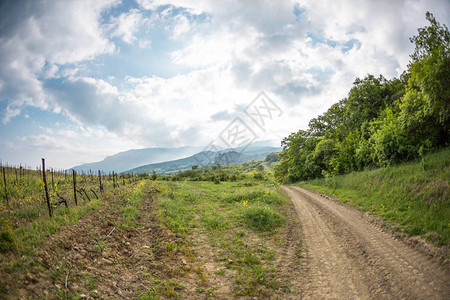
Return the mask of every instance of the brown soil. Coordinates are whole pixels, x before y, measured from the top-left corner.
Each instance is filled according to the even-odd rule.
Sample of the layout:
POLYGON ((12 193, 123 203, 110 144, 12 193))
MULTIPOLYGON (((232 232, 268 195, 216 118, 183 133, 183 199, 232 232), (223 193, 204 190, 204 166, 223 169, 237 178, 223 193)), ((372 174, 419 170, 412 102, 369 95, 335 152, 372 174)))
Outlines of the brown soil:
POLYGON ((430 260, 428 256, 397 239, 366 220, 364 214, 346 205, 325 198, 313 192, 297 187, 282 187, 292 199, 301 225, 308 264, 306 272, 302 280, 304 287, 302 297, 320 299, 326 298, 341 299, 447 299, 450 295, 450 271, 435 260, 430 260))

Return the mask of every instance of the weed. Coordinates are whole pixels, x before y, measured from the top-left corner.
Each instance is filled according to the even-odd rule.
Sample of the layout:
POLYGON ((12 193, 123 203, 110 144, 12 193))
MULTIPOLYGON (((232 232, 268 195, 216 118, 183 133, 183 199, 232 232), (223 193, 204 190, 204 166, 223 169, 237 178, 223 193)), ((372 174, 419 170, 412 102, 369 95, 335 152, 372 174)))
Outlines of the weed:
POLYGON ((97 282, 96 278, 89 276, 87 278, 86 276, 85 283, 85 287, 89 290, 94 290, 97 286, 97 282))

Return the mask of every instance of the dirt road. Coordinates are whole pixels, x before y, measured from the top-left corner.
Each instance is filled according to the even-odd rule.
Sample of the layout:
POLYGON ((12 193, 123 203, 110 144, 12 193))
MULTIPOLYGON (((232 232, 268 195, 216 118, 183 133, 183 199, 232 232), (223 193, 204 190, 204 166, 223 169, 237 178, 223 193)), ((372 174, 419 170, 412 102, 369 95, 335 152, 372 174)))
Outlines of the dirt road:
POLYGON ((303 233, 305 250, 308 264, 306 278, 304 283, 303 298, 321 299, 325 298, 340 299, 450 299, 450 276, 449 272, 419 252, 372 225, 364 218, 362 213, 346 205, 324 198, 317 194, 298 187, 283 187, 293 201, 303 233))

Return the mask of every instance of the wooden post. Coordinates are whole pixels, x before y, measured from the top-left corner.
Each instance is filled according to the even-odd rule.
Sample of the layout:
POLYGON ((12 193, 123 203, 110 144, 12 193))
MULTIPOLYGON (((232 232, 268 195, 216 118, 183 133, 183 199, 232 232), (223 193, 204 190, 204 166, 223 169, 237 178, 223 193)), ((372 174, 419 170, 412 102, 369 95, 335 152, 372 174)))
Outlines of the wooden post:
POLYGON ((74 198, 75 204, 77 207, 77 201, 76 186, 76 171, 72 169, 73 177, 73 182, 74 198))
POLYGON ((53 173, 53 168, 51 168, 52 182, 52 186, 54 191, 55 190, 54 179, 54 174, 53 176, 54 171, 53 173))
POLYGON ((112 174, 113 178, 113 188, 115 188, 116 187, 115 182, 115 174, 113 170, 112 174))
POLYGON ((7 189, 6 176, 5 172, 5 168, 3 167, 2 166, 3 178, 4 184, 5 196, 7 204, 9 204, 7 189))
POLYGON ((45 192, 47 204, 48 206, 49 216, 52 217, 52 211, 49 198, 47 185, 45 169, 45 160, 46 159, 42 158, 42 163, 43 177, 45 192))
POLYGON ((103 193, 103 187, 101 179, 101 172, 102 171, 98 170, 99 184, 99 188, 101 193, 103 193))

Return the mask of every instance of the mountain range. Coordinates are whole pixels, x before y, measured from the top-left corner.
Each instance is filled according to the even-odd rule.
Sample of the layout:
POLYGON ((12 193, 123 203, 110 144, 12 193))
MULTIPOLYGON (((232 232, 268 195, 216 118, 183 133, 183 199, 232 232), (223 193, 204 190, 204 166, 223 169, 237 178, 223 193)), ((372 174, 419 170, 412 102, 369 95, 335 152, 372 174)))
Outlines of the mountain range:
POLYGON ((114 171, 119 173, 147 164, 168 161, 190 156, 200 151, 205 147, 191 147, 168 148, 154 148, 134 149, 118 153, 107 157, 101 161, 97 162, 88 163, 76 166, 71 169, 78 171, 84 171, 86 172, 90 170, 96 171, 97 170, 101 170, 105 172, 109 172, 114 171))
POLYGON ((254 160, 256 161, 260 160, 264 160, 269 153, 282 151, 280 147, 264 146, 254 146, 252 145, 244 149, 240 148, 233 148, 216 151, 203 151, 188 157, 176 160, 164 162, 145 165, 140 167, 131 169, 126 172, 135 173, 150 173, 154 170, 160 175, 165 175, 181 171, 191 169, 195 164, 199 167, 209 166, 217 164, 227 165, 228 164, 236 164, 254 160))
POLYGON ((202 147, 194 147, 190 146, 173 148, 154 148, 134 149, 118 153, 107 157, 101 161, 79 165, 72 168, 77 171, 84 171, 84 172, 101 170, 105 172, 109 172, 114 171, 118 173, 124 172, 147 173, 151 173, 154 169, 160 174, 166 174, 191 168, 194 165, 205 166, 219 163, 223 164, 240 163, 251 160, 263 160, 268 153, 281 151, 281 147, 273 147, 273 141, 259 141, 243 147, 233 148, 223 148, 218 146, 202 147))

